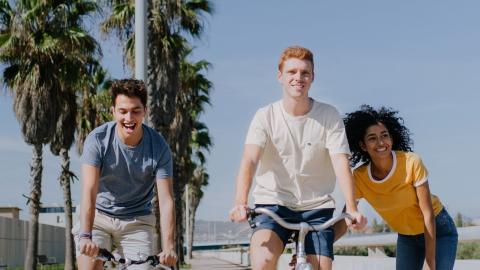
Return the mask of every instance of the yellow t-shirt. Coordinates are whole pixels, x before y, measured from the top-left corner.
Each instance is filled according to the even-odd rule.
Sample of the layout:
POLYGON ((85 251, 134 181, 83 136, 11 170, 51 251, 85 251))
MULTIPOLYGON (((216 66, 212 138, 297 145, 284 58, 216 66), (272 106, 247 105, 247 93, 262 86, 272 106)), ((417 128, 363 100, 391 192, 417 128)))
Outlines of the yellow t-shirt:
MULTIPOLYGON (((371 174, 370 164, 365 164, 355 169, 353 173, 355 178, 355 197, 358 199, 365 198, 369 203, 392 229, 400 234, 411 235, 420 234, 424 232, 424 221, 416 193, 416 188, 428 180, 428 173, 419 156, 412 152, 392 151, 393 159, 393 164, 392 169, 385 179, 375 181, 371 174)), ((441 211, 443 207, 438 197, 432 194, 431 199, 435 217, 441 211)))

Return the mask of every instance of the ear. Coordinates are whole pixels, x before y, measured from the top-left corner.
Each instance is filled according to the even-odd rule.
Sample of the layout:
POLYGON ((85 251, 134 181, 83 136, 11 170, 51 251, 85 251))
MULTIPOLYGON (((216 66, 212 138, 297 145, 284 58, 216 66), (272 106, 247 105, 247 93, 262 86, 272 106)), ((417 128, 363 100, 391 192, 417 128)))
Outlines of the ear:
POLYGON ((363 141, 360 141, 359 144, 360 148, 364 151, 366 152, 367 150, 366 151, 366 146, 363 141))
POLYGON ((114 114, 115 109, 113 105, 111 108, 111 113, 114 114))
POLYGON ((281 84, 281 79, 282 73, 279 69, 277 75, 277 79, 281 84))
POLYGON ((312 70, 312 80, 311 81, 313 82, 315 78, 315 74, 312 70))

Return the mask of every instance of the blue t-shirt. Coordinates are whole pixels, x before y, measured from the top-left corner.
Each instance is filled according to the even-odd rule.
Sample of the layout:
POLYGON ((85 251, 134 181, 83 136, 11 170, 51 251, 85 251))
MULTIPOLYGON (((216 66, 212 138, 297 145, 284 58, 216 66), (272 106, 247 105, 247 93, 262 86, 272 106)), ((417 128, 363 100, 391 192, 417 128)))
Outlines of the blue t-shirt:
POLYGON ((168 145, 160 134, 154 130, 142 124, 143 136, 139 144, 133 147, 125 145, 118 136, 116 129, 116 122, 109 122, 94 129, 85 140, 83 153, 81 158, 82 164, 87 164, 100 168, 99 186, 96 201, 96 209, 110 216, 120 218, 129 218, 151 214, 151 201, 154 195, 155 180, 172 177, 173 173, 171 152, 168 145))

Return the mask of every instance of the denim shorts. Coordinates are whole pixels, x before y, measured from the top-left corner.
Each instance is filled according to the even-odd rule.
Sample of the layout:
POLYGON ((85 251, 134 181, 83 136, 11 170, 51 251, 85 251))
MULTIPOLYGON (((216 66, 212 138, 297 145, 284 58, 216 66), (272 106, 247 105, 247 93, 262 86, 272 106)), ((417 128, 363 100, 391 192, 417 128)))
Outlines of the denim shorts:
MULTIPOLYGON (((261 207, 266 208, 274 212, 286 221, 292 223, 306 222, 312 225, 322 224, 329 220, 333 216, 334 208, 308 210, 306 211, 294 211, 286 207, 278 205, 259 205, 261 204, 255 206, 256 208, 261 207)), ((306 235, 305 242, 305 250, 307 255, 319 255, 329 257, 333 259, 333 246, 334 234, 333 227, 330 227, 323 231, 310 232, 306 235)), ((276 233, 282 241, 285 247, 288 240, 294 231, 284 228, 267 215, 261 214, 254 219, 258 226, 254 229, 254 233, 259 230, 266 229, 270 230, 276 233)))
MULTIPOLYGON (((449 270, 453 269, 455 260, 458 241, 458 234, 453 220, 444 208, 435 218, 436 226, 436 270, 449 270)), ((425 258, 425 241, 424 234, 414 235, 406 235, 398 234, 397 242, 396 269, 399 270, 422 270, 425 258)))

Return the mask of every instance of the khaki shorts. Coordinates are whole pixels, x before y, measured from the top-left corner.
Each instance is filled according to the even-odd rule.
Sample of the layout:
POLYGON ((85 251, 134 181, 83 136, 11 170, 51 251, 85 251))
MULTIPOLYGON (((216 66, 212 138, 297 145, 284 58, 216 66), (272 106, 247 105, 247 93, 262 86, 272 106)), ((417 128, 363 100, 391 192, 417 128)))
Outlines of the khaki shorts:
MULTIPOLYGON (((131 259, 138 260, 140 254, 147 255, 154 255, 154 238, 155 218, 154 214, 125 219, 114 218, 106 215, 96 210, 92 232, 92 241, 99 245, 99 247, 117 253, 122 257, 131 259)), ((80 229, 80 221, 78 221, 71 231, 74 236, 76 249, 76 256, 79 256, 79 245, 78 236, 80 229)), ((150 269, 149 265, 145 264, 138 267, 130 266, 129 269, 150 269)))

